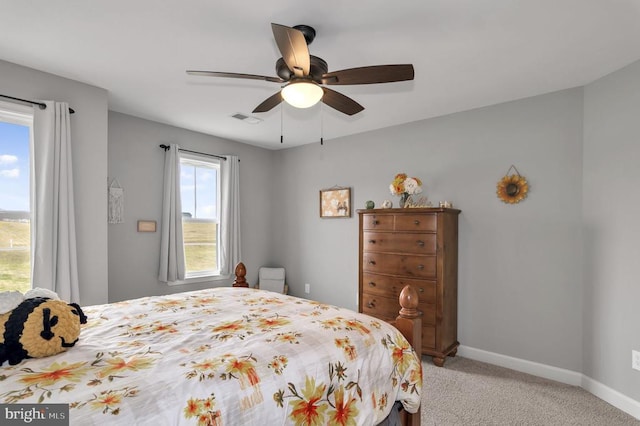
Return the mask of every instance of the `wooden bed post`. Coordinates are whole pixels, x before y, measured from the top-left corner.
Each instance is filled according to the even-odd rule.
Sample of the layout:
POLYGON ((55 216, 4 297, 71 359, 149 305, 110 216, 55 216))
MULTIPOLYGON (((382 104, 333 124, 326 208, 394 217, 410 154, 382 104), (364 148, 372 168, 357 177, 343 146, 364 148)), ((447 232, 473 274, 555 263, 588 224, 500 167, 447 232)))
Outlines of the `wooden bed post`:
POLYGON ((402 290, 400 294, 399 301, 401 308, 399 315, 396 319, 396 327, 407 339, 412 346, 413 346, 417 353, 421 353, 421 317, 422 313, 417 309, 418 305, 418 295, 415 289, 411 285, 406 285, 402 290))
POLYGON ((246 269, 245 265, 241 262, 239 263, 238 263, 235 269, 235 275, 236 277, 234 281, 232 286, 235 287, 249 287, 247 282, 246 279, 246 269))
MULTIPOLYGON (((418 295, 415 289, 408 284, 402 289, 399 299, 401 309, 394 325, 405 337, 412 346, 419 357, 421 356, 422 349, 421 334, 422 329, 421 318, 422 313, 417 309, 418 305, 418 295)), ((421 411, 420 407, 416 413, 411 414, 403 410, 401 413, 402 424, 406 426, 420 426, 421 416, 421 411)))

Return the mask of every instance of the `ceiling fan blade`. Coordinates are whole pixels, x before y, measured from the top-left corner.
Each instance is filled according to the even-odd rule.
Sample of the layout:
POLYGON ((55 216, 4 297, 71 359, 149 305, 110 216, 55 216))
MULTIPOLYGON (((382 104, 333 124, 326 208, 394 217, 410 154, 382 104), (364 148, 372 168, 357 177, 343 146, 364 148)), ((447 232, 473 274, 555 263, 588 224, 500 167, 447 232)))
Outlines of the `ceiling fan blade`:
POLYGON ((348 69, 326 73, 322 77, 322 83, 330 85, 346 85, 369 84, 394 82, 412 80, 414 79, 414 69, 412 64, 397 64, 395 65, 384 65, 370 66, 348 69))
POLYGON ((365 109, 362 106, 352 99, 334 90, 323 87, 324 94, 322 100, 325 104, 337 110, 338 111, 351 116, 365 109))
POLYGON ((255 108, 252 112, 255 113, 267 112, 282 102, 282 97, 280 91, 268 98, 255 108))
POLYGON ((278 77, 274 77, 258 75, 238 73, 219 72, 211 71, 187 70, 186 73, 190 75, 215 77, 247 79, 260 80, 279 83, 283 83, 285 81, 278 77))
POLYGON ((306 41, 303 33, 299 30, 289 27, 272 23, 272 31, 279 50, 284 60, 288 67, 297 77, 301 77, 309 75, 310 65, 310 57, 306 41))

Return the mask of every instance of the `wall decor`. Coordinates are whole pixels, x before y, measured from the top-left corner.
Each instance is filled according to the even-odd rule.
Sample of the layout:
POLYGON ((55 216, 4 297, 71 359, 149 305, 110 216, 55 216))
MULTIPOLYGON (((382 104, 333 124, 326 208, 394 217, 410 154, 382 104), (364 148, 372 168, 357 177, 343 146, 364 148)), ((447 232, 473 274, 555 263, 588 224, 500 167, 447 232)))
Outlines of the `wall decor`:
POLYGON ((140 232, 156 232, 156 221, 146 220, 138 220, 137 225, 137 231, 140 232))
POLYGON ((120 185, 117 179, 114 178, 109 186, 108 191, 108 223, 112 224, 123 223, 124 221, 124 189, 120 185))
POLYGON ((518 203, 526 198, 528 194, 529 186, 525 177, 519 174, 517 169, 512 164, 505 176, 503 176, 497 184, 497 190, 496 192, 499 199, 505 203, 510 204, 514 204, 518 203), (509 174, 512 170, 515 172, 511 175, 509 174))
POLYGON ((343 187, 335 186, 328 189, 320 190, 320 218, 344 218, 351 217, 351 191, 349 187, 343 187))

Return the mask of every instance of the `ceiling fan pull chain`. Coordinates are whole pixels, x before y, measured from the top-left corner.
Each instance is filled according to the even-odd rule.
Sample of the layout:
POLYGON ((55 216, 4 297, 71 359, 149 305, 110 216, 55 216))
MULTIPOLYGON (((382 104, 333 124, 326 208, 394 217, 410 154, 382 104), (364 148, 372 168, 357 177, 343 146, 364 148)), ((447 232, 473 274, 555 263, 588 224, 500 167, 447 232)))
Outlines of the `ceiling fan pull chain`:
POLYGON ((283 111, 284 105, 285 104, 281 103, 281 129, 280 142, 282 145, 283 141, 283 111))
POLYGON ((323 144, 323 110, 322 103, 320 103, 320 133, 321 131, 320 139, 321 147, 323 144))

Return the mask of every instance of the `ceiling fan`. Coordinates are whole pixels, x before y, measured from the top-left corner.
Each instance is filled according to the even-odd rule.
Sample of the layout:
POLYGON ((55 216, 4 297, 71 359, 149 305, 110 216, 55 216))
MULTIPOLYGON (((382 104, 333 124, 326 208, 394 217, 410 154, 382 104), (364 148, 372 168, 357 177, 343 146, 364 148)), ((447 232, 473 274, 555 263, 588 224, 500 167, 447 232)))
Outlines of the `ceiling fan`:
POLYGON ((267 112, 284 101, 298 108, 307 108, 320 101, 342 113, 352 116, 365 108, 352 99, 334 90, 324 87, 324 85, 353 85, 395 82, 413 80, 414 70, 412 64, 375 65, 328 72, 328 65, 323 59, 309 54, 308 46, 314 40, 316 33, 313 27, 305 25, 298 25, 291 27, 272 23, 271 26, 275 40, 282 57, 276 61, 276 77, 237 73, 209 71, 186 70, 187 74, 192 75, 261 80, 278 83, 285 83, 281 91, 269 97, 254 109, 253 113, 267 112))

